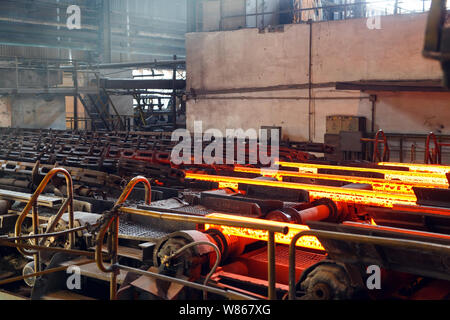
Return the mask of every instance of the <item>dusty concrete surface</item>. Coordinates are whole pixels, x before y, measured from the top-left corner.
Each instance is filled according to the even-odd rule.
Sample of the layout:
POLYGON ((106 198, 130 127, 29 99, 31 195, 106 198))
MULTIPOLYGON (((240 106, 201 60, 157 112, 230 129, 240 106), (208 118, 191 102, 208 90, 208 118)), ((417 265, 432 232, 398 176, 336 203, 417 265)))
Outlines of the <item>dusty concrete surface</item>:
POLYGON ((0 127, 10 127, 11 125, 11 101, 9 97, 5 96, 0 96, 0 127))
MULTIPOLYGON (((264 125, 283 126, 283 138, 300 141, 309 140, 323 142, 327 115, 348 115, 363 116, 367 118, 367 128, 371 128, 371 102, 367 99, 370 94, 357 91, 336 91, 333 86, 335 81, 439 79, 442 74, 439 64, 435 61, 423 58, 421 54, 426 20, 426 14, 381 17, 381 29, 367 29, 367 19, 358 19, 313 23, 312 28, 312 48, 311 75, 312 83, 320 86, 312 89, 311 96, 316 99, 309 101, 308 83, 309 73, 309 44, 310 26, 306 24, 286 25, 283 32, 271 32, 259 33, 257 29, 246 29, 222 32, 191 33, 186 35, 187 59, 187 89, 197 93, 197 98, 190 99, 187 104, 187 128, 193 130, 193 120, 203 120, 203 129, 216 128, 223 130, 227 128, 258 128, 264 125)), ((380 128, 386 132, 417 133, 425 134, 432 130, 450 135, 450 93, 418 93, 374 92, 377 96, 374 124, 375 131, 380 128)))
POLYGON ((394 80, 403 79, 428 79, 439 78, 442 74, 439 65, 436 61, 423 58, 422 54, 427 14, 421 14, 390 16, 380 17, 380 29, 367 29, 367 19, 359 19, 323 22, 313 24, 313 36, 312 40, 313 52, 313 82, 318 83, 334 81, 340 81, 384 79, 394 80))
POLYGON ((48 73, 44 70, 37 71, 35 70, 18 70, 16 74, 16 69, 0 69, 0 88, 17 88, 17 85, 19 88, 36 87, 43 87, 47 85, 54 86, 62 83, 62 72, 50 71, 48 73))
POLYGON ((12 114, 11 127, 32 128, 59 129, 63 130, 66 129, 65 106, 65 100, 64 96, 53 96, 48 99, 41 98, 34 95, 23 95, 19 96, 15 96, 11 97, 12 114))

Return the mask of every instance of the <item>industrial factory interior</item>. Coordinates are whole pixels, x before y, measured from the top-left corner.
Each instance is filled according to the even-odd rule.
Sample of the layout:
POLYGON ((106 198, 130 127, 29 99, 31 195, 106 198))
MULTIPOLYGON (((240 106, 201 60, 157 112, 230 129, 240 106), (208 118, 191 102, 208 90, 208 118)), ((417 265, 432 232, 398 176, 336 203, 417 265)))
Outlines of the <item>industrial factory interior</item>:
POLYGON ((108 305, 146 300, 174 306, 165 308, 166 319, 202 319, 220 317, 274 318, 295 299, 295 311, 318 300, 341 300, 350 305, 375 301, 450 300, 450 4, 445 0, 0 0, 0 300, 107 301, 108 305))

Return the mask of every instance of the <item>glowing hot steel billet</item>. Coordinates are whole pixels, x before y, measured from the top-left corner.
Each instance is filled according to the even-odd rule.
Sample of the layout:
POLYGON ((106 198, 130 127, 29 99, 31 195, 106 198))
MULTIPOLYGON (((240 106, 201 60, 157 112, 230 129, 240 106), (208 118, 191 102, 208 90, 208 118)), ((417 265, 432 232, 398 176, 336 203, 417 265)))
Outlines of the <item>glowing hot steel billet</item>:
POLYGON ((382 207, 393 207, 394 204, 415 205, 417 200, 415 195, 411 194, 398 194, 375 191, 367 190, 350 189, 346 188, 296 183, 276 181, 259 180, 246 178, 200 174, 186 172, 186 178, 194 179, 202 181, 219 182, 219 188, 225 188, 230 187, 236 190, 239 183, 255 185, 277 187, 291 189, 305 190, 309 192, 310 200, 323 198, 327 198, 337 202, 343 202, 382 207))
POLYGON ((368 184, 372 185, 373 190, 377 191, 393 193, 414 194, 413 187, 423 187, 430 188, 441 187, 433 184, 429 184, 389 180, 374 178, 370 178, 354 176, 349 176, 326 174, 317 174, 297 172, 289 171, 254 168, 249 167, 235 166, 234 171, 237 172, 242 172, 259 174, 265 176, 274 177, 281 182, 283 177, 300 177, 304 178, 328 180, 341 181, 352 183, 368 184))
POLYGON ((446 176, 442 174, 434 173, 420 172, 402 171, 381 169, 344 166, 340 166, 316 164, 305 163, 285 162, 275 162, 279 165, 286 167, 291 167, 298 168, 299 172, 313 173, 317 174, 319 169, 329 169, 364 172, 375 172, 384 174, 384 180, 398 180, 408 182, 428 184, 432 184, 437 187, 448 188, 449 186, 446 176))
POLYGON ((444 175, 449 172, 450 172, 450 166, 431 164, 422 164, 410 163, 388 162, 379 162, 378 165, 383 166, 404 167, 408 167, 410 172, 414 172, 435 173, 444 175))

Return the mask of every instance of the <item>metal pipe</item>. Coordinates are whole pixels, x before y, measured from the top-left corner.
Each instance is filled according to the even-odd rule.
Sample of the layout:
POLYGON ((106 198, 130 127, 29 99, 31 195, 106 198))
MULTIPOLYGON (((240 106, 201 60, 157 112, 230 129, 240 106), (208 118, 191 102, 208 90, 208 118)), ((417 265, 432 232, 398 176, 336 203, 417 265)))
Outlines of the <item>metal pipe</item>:
MULTIPOLYGON (((110 219, 105 225, 103 228, 101 228, 97 236, 97 244, 95 252, 96 262, 98 268, 103 272, 111 272, 113 271, 112 267, 106 268, 103 263, 103 254, 102 250, 103 242, 105 235, 108 230, 113 222, 114 219, 110 219)), ((108 255, 109 253, 110 255, 113 250, 108 244, 108 255)))
POLYGON ((313 118, 313 114, 312 107, 313 109, 312 100, 312 47, 312 20, 308 20, 309 28, 309 44, 308 77, 308 123, 309 127, 308 132, 308 141, 312 143, 313 137, 313 129, 314 131, 313 124, 314 120, 313 118))
POLYGON ((126 200, 133 189, 134 189, 135 185, 141 182, 144 184, 146 193, 145 194, 145 201, 149 206, 151 202, 151 187, 150 183, 146 177, 142 176, 137 176, 132 179, 124 189, 118 200, 116 201, 116 205, 119 205, 126 201, 126 200))
POLYGON ((289 243, 289 284, 288 282, 289 288, 289 300, 295 300, 295 249, 296 245, 295 245, 298 239, 303 236, 303 231, 302 231, 298 233, 292 238, 290 245, 289 243))
POLYGON ((111 262, 112 269, 110 285, 110 299, 112 300, 116 300, 117 286, 117 277, 120 272, 120 270, 116 268, 115 267, 118 262, 118 245, 119 223, 119 217, 117 216, 113 221, 112 227, 113 231, 111 236, 112 236, 113 249, 111 253, 112 257, 111 262))
MULTIPOLYGON (((48 183, 56 174, 60 173, 65 176, 67 193, 68 195, 68 204, 67 204, 69 215, 69 229, 73 229, 74 224, 73 209, 73 184, 72 179, 69 173, 66 169, 62 168, 53 168, 48 172, 35 191, 25 207, 22 211, 17 220, 15 226, 15 236, 18 237, 21 235, 23 221, 24 221, 29 211, 33 207, 37 200, 39 196, 44 190, 48 183)), ((69 235, 69 243, 71 249, 74 243, 74 236, 71 232, 69 235)), ((38 220, 38 216, 36 212, 36 218, 33 214, 33 223, 40 223, 34 219, 38 220)), ((19 247, 18 251, 24 255, 29 255, 19 247)))
POLYGON ((180 279, 171 277, 164 275, 148 271, 146 271, 118 264, 116 268, 130 272, 152 277, 161 280, 176 283, 196 289, 206 291, 223 296, 229 299, 236 300, 255 300, 254 298, 237 292, 225 290, 220 289, 180 279))
POLYGON ((68 249, 64 248, 54 247, 39 246, 27 244, 21 244, 8 241, 1 239, 0 240, 0 245, 2 246, 18 248, 22 248, 36 250, 48 251, 57 252, 61 252, 66 254, 79 255, 91 257, 95 257, 95 252, 86 251, 73 249, 68 249))
POLYGON ((231 215, 226 219, 216 218, 212 218, 197 216, 183 214, 179 214, 139 209, 126 207, 122 207, 118 209, 118 210, 124 213, 136 214, 149 217, 159 218, 163 220, 167 220, 188 222, 200 224, 210 224, 231 226, 269 231, 278 233, 287 234, 289 228, 274 225, 269 222, 265 222, 262 218, 260 223, 256 223, 244 221, 237 216, 235 217, 231 215))
POLYGON ((370 94, 369 99, 372 103, 371 104, 371 132, 374 132, 375 130, 375 102, 376 104, 377 96, 375 95, 371 95, 370 94))
MULTIPOLYGON (((109 63, 94 65, 80 65, 77 67, 81 70, 86 69, 111 69, 132 68, 136 68, 136 69, 148 67, 148 68, 165 67, 171 67, 174 65, 183 65, 187 62, 184 60, 162 60, 160 61, 136 62, 114 63, 109 63)), ((73 69, 73 66, 61 66, 61 69, 73 69)))
MULTIPOLYGON (((285 97, 281 97, 277 96, 273 97, 249 96, 232 96, 228 97, 224 96, 218 96, 206 97, 206 94, 200 94, 195 96, 195 100, 361 100, 368 99, 368 97, 361 96, 359 97, 355 97, 351 96, 347 97, 308 97, 299 96, 285 97)), ((207 95, 213 95, 212 93, 207 95)))
MULTIPOLYGON (((39 233, 38 227, 39 229, 39 219, 36 201, 34 201, 32 205, 32 225, 34 235, 39 233)), ((40 268, 40 256, 39 251, 36 251, 33 256, 34 258, 34 268, 35 272, 37 272, 41 271, 40 268)), ((37 238, 34 239, 34 244, 38 246, 39 243, 37 238)))
MULTIPOLYGON (((169 260, 175 257, 182 252, 187 249, 193 246, 200 245, 207 245, 212 246, 216 254, 216 260, 213 267, 207 275, 204 281, 203 285, 206 286, 210 279, 212 275, 213 275, 219 264, 221 259, 221 254, 218 248, 214 243, 205 241, 197 241, 188 244, 179 249, 170 256, 167 260, 169 260)), ((207 298, 207 290, 203 291, 203 297, 205 301, 207 298)))
POLYGON ((299 214, 303 225, 306 221, 321 221, 327 219, 330 215, 330 209, 331 208, 326 205, 320 205, 316 206, 299 211, 299 214))
MULTIPOLYGON (((88 228, 87 224, 86 226, 82 226, 71 229, 55 232, 45 232, 47 233, 29 235, 25 236, 15 237, 0 236, 0 240, 6 240, 10 241, 21 240, 25 240, 32 239, 41 238, 45 239, 49 237, 55 237, 67 234, 72 232, 76 232, 87 229, 88 228)), ((98 224, 94 225, 91 226, 97 226, 98 224)))
MULTIPOLYGON (((118 243, 119 217, 115 216, 105 223, 104 227, 99 232, 97 236, 97 244, 95 253, 97 266, 102 272, 114 272, 111 277, 110 288, 111 299, 115 299, 115 295, 117 287, 116 283, 117 281, 115 271, 113 267, 117 261, 118 243), (108 246, 108 252, 112 257, 112 262, 110 267, 105 267, 103 263, 102 254, 102 247, 105 234, 111 227, 114 229, 112 235, 112 246, 108 246)), ((149 205, 151 201, 151 186, 146 177, 138 176, 131 179, 116 202, 115 207, 116 208, 126 201, 126 200, 136 185, 141 182, 144 183, 146 192, 145 195, 145 202, 149 205)))
MULTIPOLYGON (((43 271, 36 272, 29 274, 10 278, 0 281, 0 286, 10 283, 22 280, 27 278, 41 276, 46 274, 50 274, 50 273, 62 271, 68 268, 70 266, 59 266, 61 267, 50 268, 52 269, 47 269, 43 271)), ((76 266, 79 266, 87 264, 94 262, 90 260, 88 261, 84 261, 79 263, 75 263, 72 265, 76 266)))
POLYGON ((276 298, 276 289, 275 284, 276 280, 275 263, 275 239, 274 232, 270 231, 268 231, 268 244, 267 248, 268 260, 268 299, 271 300, 275 300, 276 298))

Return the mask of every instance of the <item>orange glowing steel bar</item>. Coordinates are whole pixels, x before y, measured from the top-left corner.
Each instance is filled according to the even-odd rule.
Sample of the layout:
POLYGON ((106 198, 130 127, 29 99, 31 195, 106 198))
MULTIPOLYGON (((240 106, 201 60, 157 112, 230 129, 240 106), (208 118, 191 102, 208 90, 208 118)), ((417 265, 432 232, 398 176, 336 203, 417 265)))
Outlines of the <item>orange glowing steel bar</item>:
POLYGON ((422 231, 418 230, 406 229, 394 227, 385 226, 371 225, 358 222, 346 221, 345 220, 342 224, 344 225, 355 226, 362 228, 375 230, 392 231, 404 234, 420 236, 426 236, 426 237, 442 239, 450 240, 450 235, 430 232, 422 231))
POLYGON ((450 172, 450 166, 439 165, 431 164, 421 164, 409 163, 387 162, 379 162, 378 165, 384 166, 405 167, 409 168, 409 171, 415 172, 434 173, 445 175, 446 173, 450 172))
POLYGON ((293 177, 301 177, 305 178, 329 180, 345 181, 351 183, 360 183, 372 185, 373 190, 377 191, 398 193, 413 194, 413 187, 426 187, 431 188, 436 187, 436 185, 430 184, 424 184, 392 180, 387 180, 375 178, 370 178, 353 176, 349 176, 325 174, 317 174, 297 172, 279 170, 275 170, 235 166, 234 171, 259 174, 265 176, 274 177, 280 181, 282 181, 282 177, 288 176, 293 177))
POLYGON ((328 198, 336 202, 343 202, 385 207, 393 207, 394 204, 415 205, 417 200, 414 194, 398 194, 367 190, 347 189, 348 188, 326 186, 275 181, 260 180, 244 178, 212 175, 202 174, 198 174, 186 172, 186 178, 189 178, 204 181, 219 182, 219 188, 231 187, 237 190, 238 183, 242 183, 256 185, 278 187, 290 189, 308 190, 311 200, 322 198, 328 198))
POLYGON ((406 182, 410 182, 426 184, 432 184, 436 187, 448 188, 449 186, 447 179, 444 175, 436 173, 417 172, 389 170, 372 168, 351 167, 345 166, 338 166, 304 163, 284 162, 275 162, 281 166, 298 168, 299 172, 304 172, 317 174, 318 169, 331 169, 366 172, 376 172, 384 174, 384 180, 398 180, 406 182))
MULTIPOLYGON (((212 225, 206 224, 204 229, 218 229, 224 234, 265 241, 269 240, 267 231, 246 228, 217 225, 212 225)), ((309 230, 309 227, 305 225, 293 224, 268 220, 264 220, 264 222, 277 226, 289 227, 289 231, 286 235, 279 233, 275 233, 275 242, 289 245, 292 239, 298 232, 302 231, 309 230)), ((324 251, 324 248, 316 237, 312 236, 304 236, 297 241, 296 246, 313 249, 324 251)), ((259 223, 262 219, 236 216, 232 215, 232 220, 240 219, 247 222, 259 223)), ((205 216, 207 217, 225 219, 230 219, 230 215, 218 213, 213 213, 205 216)))

